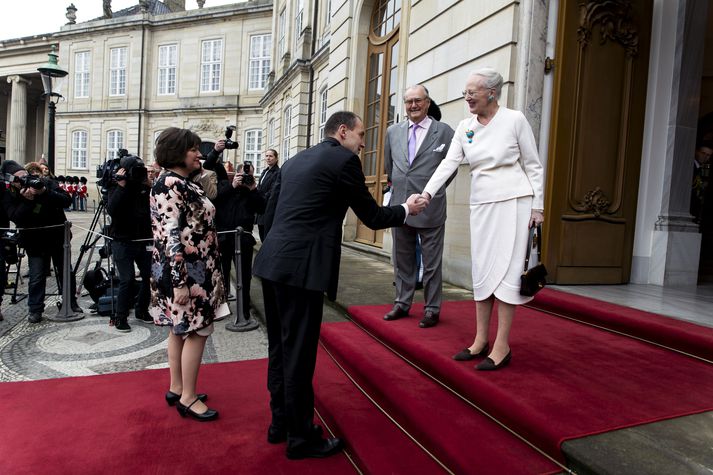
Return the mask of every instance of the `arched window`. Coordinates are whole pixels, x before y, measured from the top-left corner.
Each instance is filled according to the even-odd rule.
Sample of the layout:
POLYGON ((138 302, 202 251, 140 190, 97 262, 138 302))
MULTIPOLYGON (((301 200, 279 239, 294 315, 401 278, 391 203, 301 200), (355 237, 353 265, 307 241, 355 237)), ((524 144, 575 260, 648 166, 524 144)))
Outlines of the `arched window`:
POLYGON ((288 160, 290 157, 290 145, 291 123, 291 106, 288 105, 284 110, 282 126, 282 154, 283 160, 288 160))
MULTIPOLYGON (((381 202, 383 189, 387 181, 383 163, 383 146, 386 129, 394 122, 398 105, 397 91, 399 84, 398 62, 399 58, 399 30, 402 0, 378 0, 373 8, 368 38, 369 42, 367 65, 366 88, 366 109, 364 115, 365 129, 366 127, 365 146, 362 158, 366 183, 377 202, 381 202)), ((381 247, 383 232, 371 230, 360 222, 358 222, 356 240, 381 247)))
POLYGON ((251 162, 255 169, 255 174, 259 175, 262 171, 263 166, 261 158, 262 150, 262 129, 250 129, 245 131, 244 150, 244 162, 251 162))
POLYGON ((110 130, 107 134, 107 142, 106 159, 110 160, 118 157, 118 150, 124 148, 124 135, 123 131, 117 130, 110 130))

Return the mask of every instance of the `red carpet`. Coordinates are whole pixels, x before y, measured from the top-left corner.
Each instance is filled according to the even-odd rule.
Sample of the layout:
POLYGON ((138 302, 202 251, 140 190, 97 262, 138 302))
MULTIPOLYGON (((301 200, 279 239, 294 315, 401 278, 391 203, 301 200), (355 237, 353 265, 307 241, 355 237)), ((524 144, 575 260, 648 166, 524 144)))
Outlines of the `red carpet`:
MULTIPOLYGON (((350 322, 323 325, 321 339, 326 348, 373 399, 446 467, 454 473, 501 474, 515 475, 526 474, 557 473, 561 472, 555 464, 459 398, 425 376, 419 371, 398 358, 394 354, 350 322)), ((325 394, 319 397, 328 406, 333 403, 325 394)), ((320 363, 330 358, 325 353, 320 355, 320 363)), ((435 473, 431 471, 416 471, 420 473, 435 473)), ((398 473, 414 473, 409 470, 398 473)))
POLYGON ((222 474, 345 474, 357 473, 343 453, 327 459, 290 461, 284 456, 285 444, 271 445, 266 442, 266 430, 270 420, 266 384, 266 359, 244 362, 203 365, 200 376, 200 390, 209 393, 209 405, 219 410, 221 415, 219 421, 204 423, 180 418, 175 409, 167 406, 163 398, 168 382, 167 370, 146 371, 87 377, 0 384, 0 411, 2 428, 0 432, 0 473, 5 474, 222 474))
MULTIPOLYGON (((390 306, 350 307, 354 320, 428 372, 437 377, 500 421, 551 455, 563 459, 558 447, 563 440, 713 409, 713 365, 649 344, 527 308, 518 309, 511 336, 512 362, 508 368, 495 372, 475 372, 471 362, 455 362, 450 358, 454 353, 471 344, 474 333, 474 301, 444 303, 441 313, 441 323, 433 329, 424 330, 418 327, 422 306, 413 306, 410 317, 388 323, 381 318, 390 306)), ((709 338, 713 330, 697 327, 699 333, 709 338)), ((598 307, 604 307, 601 302, 594 301, 598 307)), ((492 325, 491 341, 495 338, 492 325)))
POLYGON ((579 320, 618 331, 711 360, 713 360, 713 330, 690 323, 663 316, 589 298, 544 288, 528 306, 554 313, 573 317, 579 320))

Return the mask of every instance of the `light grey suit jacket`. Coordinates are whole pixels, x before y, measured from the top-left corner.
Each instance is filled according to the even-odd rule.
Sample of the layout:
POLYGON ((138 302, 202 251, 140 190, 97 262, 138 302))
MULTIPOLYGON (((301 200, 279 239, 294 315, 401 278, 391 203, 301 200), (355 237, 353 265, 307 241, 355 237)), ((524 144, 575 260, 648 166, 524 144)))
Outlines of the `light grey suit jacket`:
MULTIPOLYGON (((453 129, 446 124, 433 119, 421 145, 417 151, 412 164, 408 164, 408 142, 409 124, 408 120, 392 125, 387 129, 384 153, 385 172, 392 180, 392 203, 403 203, 412 194, 421 192, 447 153, 454 134, 453 129)), ((410 226, 418 228, 432 228, 444 225, 446 218, 446 202, 445 189, 458 171, 456 171, 439 191, 433 197, 429 205, 423 212, 416 216, 408 216, 406 223, 410 226)))

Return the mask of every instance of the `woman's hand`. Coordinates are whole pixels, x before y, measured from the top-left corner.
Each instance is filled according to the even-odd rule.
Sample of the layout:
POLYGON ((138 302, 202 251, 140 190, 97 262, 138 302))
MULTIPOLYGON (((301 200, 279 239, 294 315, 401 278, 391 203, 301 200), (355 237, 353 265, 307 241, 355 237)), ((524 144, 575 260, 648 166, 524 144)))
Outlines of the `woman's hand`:
POLYGON ((534 226, 536 226, 543 223, 544 221, 544 215, 542 210, 536 210, 532 209, 531 214, 529 225, 530 228, 534 226))
POLYGON ((173 292, 173 299, 176 304, 183 305, 187 304, 189 300, 190 294, 189 288, 185 285, 179 287, 174 287, 173 292))

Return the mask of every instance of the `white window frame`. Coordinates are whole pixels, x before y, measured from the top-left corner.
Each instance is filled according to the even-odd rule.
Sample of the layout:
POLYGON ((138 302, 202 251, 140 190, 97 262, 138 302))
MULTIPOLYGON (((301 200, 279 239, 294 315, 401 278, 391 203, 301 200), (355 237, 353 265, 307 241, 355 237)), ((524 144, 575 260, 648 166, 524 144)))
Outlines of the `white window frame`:
POLYGON ((295 27, 295 43, 294 47, 297 48, 298 41, 302 34, 304 14, 304 0, 296 0, 295 27))
POLYGON ((278 20, 278 38, 279 36, 278 45, 278 59, 281 59, 284 54, 286 50, 286 10, 287 9, 283 8, 279 15, 278 20))
POLYGON ((285 108, 283 112, 282 129, 282 144, 281 151, 284 161, 288 160, 289 158, 291 131, 292 106, 288 104, 285 108))
POLYGON ((258 128, 250 129, 245 131, 243 155, 244 161, 251 161, 255 168, 255 174, 258 175, 262 172, 263 166, 261 158, 262 150, 262 129, 258 128))
POLYGON ((220 92, 221 88, 222 63, 223 49, 223 38, 215 38, 214 39, 204 40, 201 43, 201 61, 200 88, 200 93, 205 93, 220 92))
POLYGON ((87 146, 88 136, 88 132, 83 129, 72 131, 71 154, 71 169, 80 170, 84 170, 88 169, 88 150, 87 146))
POLYGON ((250 56, 249 63, 248 86, 248 90, 261 90, 266 87, 267 81, 271 66, 271 61, 270 57, 271 49, 271 34, 263 34, 261 35, 254 35, 250 37, 250 56))
POLYGON ((88 98, 90 94, 90 70, 91 64, 90 62, 91 56, 89 51, 81 51, 74 54, 75 64, 74 91, 74 98, 88 98))
POLYGON ((121 130, 114 129, 107 131, 107 134, 106 159, 109 160, 117 158, 117 153, 120 148, 125 148, 124 143, 124 132, 121 130))
POLYGON ((177 82, 177 68, 178 44, 168 44, 159 46, 158 57, 159 58, 157 82, 157 95, 175 95, 177 82))
POLYGON ((267 134, 267 145, 269 146, 273 146, 275 142, 275 138, 276 122, 274 118, 272 118, 268 121, 267 134))
POLYGON ((109 96, 122 96, 126 95, 126 73, 128 52, 128 48, 126 46, 110 48, 110 69, 109 92, 109 96))
POLYGON ((325 136, 325 127, 327 119, 327 112, 328 88, 325 86, 320 93, 319 115, 318 119, 319 127, 319 141, 324 140, 325 136))

